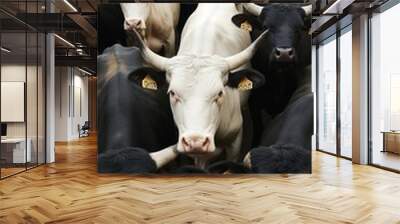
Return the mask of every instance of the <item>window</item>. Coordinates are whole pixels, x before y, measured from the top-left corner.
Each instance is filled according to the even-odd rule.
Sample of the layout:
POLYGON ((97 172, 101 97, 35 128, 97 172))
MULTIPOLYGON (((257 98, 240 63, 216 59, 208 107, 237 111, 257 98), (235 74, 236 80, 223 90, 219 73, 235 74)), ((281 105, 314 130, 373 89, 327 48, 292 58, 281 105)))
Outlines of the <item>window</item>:
POLYGON ((399 4, 379 14, 375 14, 371 19, 371 41, 371 95, 370 102, 371 106, 370 115, 371 124, 370 135, 372 143, 371 155, 371 162, 376 165, 387 167, 393 169, 400 170, 400 75, 400 66, 398 53, 400 52, 400 30, 398 23, 400 20, 400 4, 399 4))
POLYGON ((336 36, 333 36, 324 43, 319 45, 318 52, 318 118, 318 149, 332 153, 336 153, 336 125, 336 75, 336 36))

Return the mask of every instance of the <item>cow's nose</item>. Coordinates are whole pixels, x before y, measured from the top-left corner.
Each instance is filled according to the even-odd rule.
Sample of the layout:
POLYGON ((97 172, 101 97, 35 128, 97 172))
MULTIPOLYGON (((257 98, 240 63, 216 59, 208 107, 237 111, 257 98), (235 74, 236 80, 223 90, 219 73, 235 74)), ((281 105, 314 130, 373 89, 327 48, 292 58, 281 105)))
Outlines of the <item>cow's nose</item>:
POLYGON ((209 137, 207 137, 199 135, 192 135, 190 136, 186 136, 182 137, 182 144, 183 148, 186 153, 190 153, 197 154, 206 153, 209 151, 210 141, 209 137))
POLYGON ((125 29, 128 30, 134 29, 141 30, 145 29, 146 28, 145 23, 142 19, 127 19, 125 22, 125 29))
POLYGON ((294 50, 293 48, 284 48, 278 47, 274 49, 274 59, 279 62, 289 62, 293 61, 295 57, 294 50))

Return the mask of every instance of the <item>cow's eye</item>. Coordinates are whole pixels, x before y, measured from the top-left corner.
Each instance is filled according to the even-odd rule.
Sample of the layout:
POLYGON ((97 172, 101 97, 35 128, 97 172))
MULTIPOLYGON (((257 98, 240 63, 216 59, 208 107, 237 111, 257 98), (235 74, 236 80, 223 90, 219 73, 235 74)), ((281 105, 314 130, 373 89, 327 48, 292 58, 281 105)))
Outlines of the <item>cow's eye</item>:
POLYGON ((222 97, 223 95, 223 91, 222 90, 218 93, 218 97, 222 97))
POLYGON ((175 91, 171 90, 168 92, 168 93, 173 103, 174 102, 178 102, 180 101, 180 97, 179 96, 175 91))

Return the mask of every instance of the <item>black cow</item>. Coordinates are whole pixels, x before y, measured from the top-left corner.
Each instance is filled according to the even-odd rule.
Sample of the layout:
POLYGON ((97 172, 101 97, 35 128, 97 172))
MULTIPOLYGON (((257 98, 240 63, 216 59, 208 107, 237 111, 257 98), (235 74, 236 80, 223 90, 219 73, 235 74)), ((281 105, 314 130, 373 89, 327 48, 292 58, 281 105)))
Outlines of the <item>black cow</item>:
POLYGON ((118 43, 124 46, 128 45, 127 44, 127 37, 123 27, 124 17, 119 4, 99 4, 98 9, 98 54, 102 54, 105 49, 114 45, 118 43))
POLYGON ((134 47, 126 48, 118 44, 106 49, 103 54, 98 56, 98 119, 99 123, 98 142, 99 155, 98 158, 98 168, 99 172, 118 172, 133 173, 154 172, 157 166, 148 153, 153 152, 177 143, 177 130, 174 123, 169 103, 169 99, 166 93, 166 86, 162 86, 163 80, 159 80, 164 76, 161 74, 154 74, 154 70, 143 67, 143 61, 140 55, 140 50, 134 47), (159 83, 158 90, 149 90, 141 87, 141 80, 148 74, 159 83), (132 80, 130 77, 136 77, 132 80))
POLYGON ((307 32, 310 24, 307 16, 312 9, 298 7, 272 4, 262 7, 252 4, 244 4, 245 8, 254 15, 240 14, 233 17, 232 21, 240 27, 245 22, 250 23, 252 28, 252 38, 255 39, 262 31, 269 29, 269 35, 258 49, 252 61, 253 67, 262 72, 265 76, 266 82, 264 86, 253 91, 249 101, 253 122, 253 147, 245 160, 254 172, 263 173, 298 173, 311 172, 311 138, 313 130, 313 96, 311 90, 311 72, 310 68, 311 60, 311 39, 307 32))

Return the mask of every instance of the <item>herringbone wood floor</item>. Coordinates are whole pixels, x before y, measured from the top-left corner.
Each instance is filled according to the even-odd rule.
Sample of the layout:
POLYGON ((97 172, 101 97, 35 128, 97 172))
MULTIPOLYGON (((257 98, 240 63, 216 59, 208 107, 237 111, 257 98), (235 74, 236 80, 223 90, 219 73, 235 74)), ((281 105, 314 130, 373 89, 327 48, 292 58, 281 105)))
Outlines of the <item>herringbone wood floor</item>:
POLYGON ((101 175, 96 172, 96 139, 92 137, 66 144, 57 144, 56 153, 57 163, 40 167, 7 179, 0 181, 0 223, 153 223, 375 223, 400 223, 400 175, 368 166, 352 165, 350 161, 336 158, 316 151, 313 155, 313 175, 270 175, 201 177, 197 176, 190 177, 109 175, 101 175))

